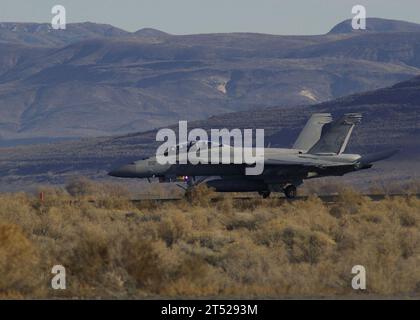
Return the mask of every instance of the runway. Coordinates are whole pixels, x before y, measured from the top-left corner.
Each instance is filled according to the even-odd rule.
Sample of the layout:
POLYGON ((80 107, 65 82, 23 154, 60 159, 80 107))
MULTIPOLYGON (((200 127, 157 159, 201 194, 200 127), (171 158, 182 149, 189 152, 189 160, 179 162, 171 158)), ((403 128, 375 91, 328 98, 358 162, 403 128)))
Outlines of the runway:
MULTIPOLYGON (((254 196, 245 195, 247 196, 236 196, 232 199, 236 201, 245 200, 243 201, 252 200, 256 200, 269 201, 274 199, 279 200, 285 202, 304 201, 312 196, 299 196, 293 199, 288 199, 283 196, 275 194, 264 200, 261 196, 256 195, 254 196)), ((155 197, 148 195, 140 195, 136 198, 131 200, 132 202, 137 203, 148 201, 159 203, 174 202, 185 200, 185 198, 181 197, 173 197, 169 198, 155 197)), ((389 198, 402 198, 413 197, 420 198, 420 194, 363 194, 362 196, 369 198, 373 201, 380 201, 389 198)), ((327 204, 332 204, 340 202, 340 195, 317 195, 323 202, 327 204)), ((223 197, 216 197, 211 200, 217 202, 223 200, 223 197)))

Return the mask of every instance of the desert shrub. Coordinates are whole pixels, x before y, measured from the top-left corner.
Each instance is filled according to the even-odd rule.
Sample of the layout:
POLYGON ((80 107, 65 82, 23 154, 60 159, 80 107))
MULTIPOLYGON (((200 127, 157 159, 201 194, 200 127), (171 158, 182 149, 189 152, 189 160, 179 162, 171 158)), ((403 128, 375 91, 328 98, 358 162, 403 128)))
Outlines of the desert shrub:
POLYGON ((233 196, 231 195, 224 195, 220 200, 216 202, 216 206, 217 210, 222 212, 226 214, 228 214, 232 213, 234 207, 234 203, 233 196))
POLYGON ((99 191, 94 198, 94 200, 97 206, 109 209, 129 209, 133 208, 133 204, 130 200, 129 193, 127 189, 122 186, 117 184, 104 183, 98 186, 99 191))
POLYGON ((110 248, 112 244, 111 239, 102 228, 90 223, 81 228, 81 230, 78 235, 79 239, 76 243, 75 247, 71 250, 67 264, 71 267, 73 273, 78 275, 80 279, 85 280, 94 279, 99 273, 100 275, 102 269, 107 267, 111 261, 110 252, 110 248))
POLYGON ((192 228, 192 223, 191 218, 187 217, 185 213, 177 212, 172 213, 168 214, 164 217, 159 225, 159 235, 161 239, 165 241, 168 246, 170 246, 177 241, 186 237, 191 232, 192 228))
POLYGON ((187 199, 188 203, 194 206, 210 206, 212 199, 216 197, 216 193, 213 189, 208 187, 203 183, 196 186, 190 188, 186 191, 185 198, 187 199))
POLYGON ((76 177, 71 179, 65 188, 70 195, 78 199, 94 201, 96 206, 111 209, 111 208, 118 209, 128 209, 134 207, 130 200, 129 192, 127 188, 120 184, 103 182, 105 183, 96 182, 84 177, 76 177))
POLYGON ((282 239, 288 250, 290 263, 299 263, 304 262, 312 264, 316 264, 329 248, 328 247, 335 243, 326 236, 320 233, 314 232, 309 232, 297 226, 289 226, 284 228, 282 235, 282 239))
POLYGON ((27 234, 31 234, 39 223, 40 219, 39 215, 35 213, 36 208, 39 207, 39 202, 32 197, 23 193, 18 193, 14 194, 4 194, 0 195, 0 222, 5 223, 14 224, 20 226, 27 234))
POLYGON ((345 207, 341 205, 332 205, 329 211, 332 216, 336 218, 341 218, 345 213, 346 215, 347 211, 345 207))
POLYGON ((224 269, 232 282, 241 285, 248 285, 256 283, 269 281, 270 276, 271 256, 268 252, 266 247, 262 247, 257 245, 249 239, 245 238, 243 239, 239 239, 233 243, 226 246, 224 249, 217 266, 218 266, 224 269))
POLYGON ((42 280, 39 276, 39 256, 36 248, 24 234, 20 227, 12 224, 0 224, 0 296, 7 297, 30 297, 40 286, 42 280))
POLYGON ((231 230, 240 229, 242 228, 250 230, 254 230, 257 228, 258 222, 258 217, 255 215, 249 212, 233 212, 235 213, 228 214, 223 218, 223 222, 226 227, 227 230, 231 230))
POLYGON ((417 222, 417 218, 416 217, 413 213, 409 212, 402 212, 399 217, 400 218, 400 222, 403 227, 411 227, 416 226, 417 222))
POLYGON ((418 231, 418 230, 411 228, 410 229, 400 233, 399 235, 399 239, 401 251, 401 254, 403 258, 407 259, 414 256, 419 253, 417 251, 420 245, 420 235, 418 231))
POLYGON ((74 197, 86 196, 90 196, 95 194, 96 192, 97 194, 97 184, 91 180, 83 176, 79 176, 81 177, 74 177, 70 179, 65 188, 70 195, 74 197))
POLYGON ((135 207, 141 210, 156 210, 156 209, 161 207, 161 205, 158 201, 152 200, 139 200, 132 204, 135 206, 135 207))
POLYGON ((360 212, 360 206, 370 200, 368 200, 368 199, 359 193, 354 190, 350 188, 344 188, 339 192, 337 204, 341 206, 341 214, 356 214, 360 212))
POLYGON ((261 225, 261 227, 254 235, 256 243, 272 247, 278 245, 282 243, 282 239, 283 231, 285 227, 285 223, 283 219, 279 218, 276 218, 265 223, 261 225))
POLYGON ((129 241, 124 244, 124 248, 122 262, 130 276, 135 280, 137 287, 148 290, 152 292, 158 293, 161 288, 165 285, 166 277, 161 253, 158 249, 160 243, 154 243, 146 240, 136 239, 136 241, 129 241))
POLYGON ((361 217, 363 219, 364 219, 368 222, 375 223, 373 224, 378 224, 382 222, 383 218, 379 213, 375 213, 369 212, 368 213, 364 213, 361 217))
POLYGON ((264 201, 263 200, 262 198, 257 198, 253 199, 245 199, 241 201, 236 203, 235 206, 238 211, 243 211, 248 210, 253 211, 257 208, 263 206, 264 201))
POLYGON ((172 279, 167 284, 161 293, 166 296, 184 297, 205 296, 210 296, 215 295, 220 292, 220 289, 223 283, 215 270, 202 258, 198 256, 185 256, 176 269, 172 279))
MULTIPOLYGON (((192 233, 187 240, 189 243, 196 244, 203 249, 209 249, 215 251, 221 250, 224 246, 235 241, 233 236, 228 235, 218 230, 216 231, 197 231, 192 233)), ((206 258, 208 255, 206 253, 206 258)))
POLYGON ((358 242, 357 236, 355 234, 354 230, 352 230, 348 228, 341 228, 334 236, 334 240, 337 246, 337 248, 336 246, 338 252, 349 251, 355 250, 357 246, 358 242))
MULTIPOLYGON (((0 195, 0 296, 6 298, 51 298, 73 297, 77 298, 212 297, 310 297, 359 295, 351 287, 351 267, 357 264, 365 265, 368 273, 368 290, 363 293, 377 296, 420 295, 420 232, 419 228, 420 200, 414 196, 390 197, 380 201, 372 201, 352 191, 342 193, 336 204, 325 204, 316 196, 290 202, 277 199, 249 199, 244 201, 228 197, 191 204, 185 201, 155 204, 151 206, 113 201, 105 203, 99 201, 108 191, 100 184, 94 195, 88 196, 72 196, 62 189, 46 189, 44 202, 33 196, 21 193, 0 195), (66 267, 68 289, 58 292, 49 288, 51 267, 59 263, 66 267)), ((110 194, 119 195, 117 190, 110 194)))

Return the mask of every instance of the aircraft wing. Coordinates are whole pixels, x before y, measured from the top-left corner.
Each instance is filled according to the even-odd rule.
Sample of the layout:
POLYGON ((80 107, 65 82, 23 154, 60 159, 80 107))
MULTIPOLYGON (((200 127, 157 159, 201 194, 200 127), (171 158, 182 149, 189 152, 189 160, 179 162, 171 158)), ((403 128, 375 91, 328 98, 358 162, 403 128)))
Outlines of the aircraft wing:
POLYGON ((333 161, 321 159, 311 158, 289 157, 291 158, 277 159, 267 159, 264 161, 264 165, 271 166, 269 165, 276 166, 283 166, 287 167, 292 166, 306 168, 325 168, 334 167, 347 166, 352 165, 352 163, 346 162, 333 161))
POLYGON ((264 160, 264 166, 272 166, 293 167, 305 169, 313 168, 317 168, 322 169, 322 168, 353 167, 360 169, 372 166, 373 163, 381 160, 386 159, 392 156, 398 152, 398 150, 386 150, 382 151, 373 153, 360 156, 358 159, 350 160, 346 160, 334 159, 334 157, 329 158, 320 156, 316 157, 305 155, 292 155, 282 156, 275 158, 269 158, 264 160))

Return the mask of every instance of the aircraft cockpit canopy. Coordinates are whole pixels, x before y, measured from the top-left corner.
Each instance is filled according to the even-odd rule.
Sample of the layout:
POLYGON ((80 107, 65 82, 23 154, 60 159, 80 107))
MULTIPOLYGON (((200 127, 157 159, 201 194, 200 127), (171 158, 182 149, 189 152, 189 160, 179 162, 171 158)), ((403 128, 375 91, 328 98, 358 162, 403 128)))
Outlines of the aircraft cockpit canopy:
MULTIPOLYGON (((169 148, 170 149, 168 150, 177 155, 181 153, 187 152, 193 147, 198 148, 201 150, 214 148, 226 146, 222 144, 215 142, 203 140, 199 140, 197 141, 190 141, 178 144, 169 148)), ((167 151, 163 154, 168 155, 168 151, 167 151)))

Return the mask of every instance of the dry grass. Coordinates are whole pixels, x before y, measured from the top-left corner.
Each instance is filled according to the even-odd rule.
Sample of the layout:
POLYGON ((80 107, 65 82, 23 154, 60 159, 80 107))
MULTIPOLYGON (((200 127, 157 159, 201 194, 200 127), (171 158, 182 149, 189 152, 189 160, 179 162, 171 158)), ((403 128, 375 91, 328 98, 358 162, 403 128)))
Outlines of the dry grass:
POLYGON ((374 202, 350 190, 341 190, 339 203, 327 207, 315 195, 304 201, 282 203, 278 199, 235 201, 229 195, 216 202, 208 200, 214 195, 211 190, 199 189, 194 191, 190 200, 177 203, 156 204, 144 203, 135 205, 126 199, 123 190, 109 185, 99 185, 86 181, 69 183, 66 190, 44 189, 45 199, 42 203, 37 197, 21 193, 0 195, 0 298, 74 298, 211 297, 306 297, 364 295, 387 296, 420 296, 420 200, 413 196, 401 197, 374 202), (351 268, 357 264, 365 265, 367 272, 367 290, 363 292, 351 290, 351 268), (63 264, 67 271, 67 289, 60 291, 50 289, 51 269, 54 264, 63 264))
POLYGON ((353 187, 364 191, 362 193, 377 194, 420 194, 420 181, 418 178, 404 179, 397 179, 393 181, 385 180, 380 177, 375 177, 370 180, 368 184, 360 185, 355 185, 350 182, 352 181, 340 179, 336 181, 334 177, 329 177, 321 179, 317 179, 305 181, 304 185, 300 188, 299 193, 304 195, 313 194, 326 195, 331 194, 335 194, 347 189, 349 185, 353 185, 353 187))

